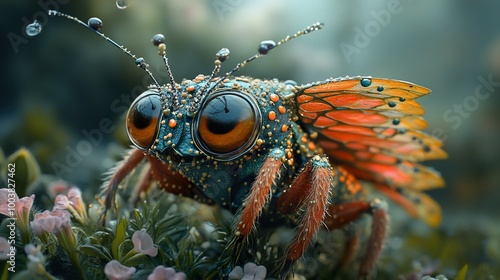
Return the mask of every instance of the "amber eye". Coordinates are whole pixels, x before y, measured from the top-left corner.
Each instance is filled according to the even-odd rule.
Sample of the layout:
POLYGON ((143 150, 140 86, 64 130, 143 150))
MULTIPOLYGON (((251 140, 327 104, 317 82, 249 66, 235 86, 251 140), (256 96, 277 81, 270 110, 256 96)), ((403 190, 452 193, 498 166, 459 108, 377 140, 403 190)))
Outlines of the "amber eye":
POLYGON ((193 138, 197 146, 208 155, 221 160, 230 160, 235 158, 251 149, 255 143, 261 124, 261 115, 256 103, 253 98, 241 92, 229 91, 214 93, 203 103, 199 112, 193 128, 193 138))
POLYGON ((138 148, 144 150, 148 149, 155 139, 158 126, 158 122, 161 116, 161 106, 160 97, 156 91, 146 91, 139 96, 132 104, 127 114, 127 119, 126 123, 128 136, 132 143, 138 148))

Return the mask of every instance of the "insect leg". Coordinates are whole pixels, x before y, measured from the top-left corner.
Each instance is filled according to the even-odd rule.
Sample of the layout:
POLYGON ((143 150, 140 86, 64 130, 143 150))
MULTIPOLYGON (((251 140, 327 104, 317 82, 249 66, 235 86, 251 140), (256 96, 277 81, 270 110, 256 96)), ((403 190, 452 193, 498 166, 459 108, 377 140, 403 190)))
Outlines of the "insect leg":
POLYGON ((270 190, 279 174, 280 169, 283 163, 280 157, 284 156, 284 152, 280 150, 273 150, 260 169, 258 174, 252 186, 250 193, 245 200, 242 212, 237 221, 236 226, 236 236, 241 238, 249 235, 253 227, 256 220, 260 214, 266 201, 270 198, 270 190))
MULTIPOLYGON (((385 239, 388 222, 388 217, 386 211, 386 206, 385 202, 379 199, 375 199, 369 203, 364 201, 356 201, 347 203, 332 205, 328 208, 329 216, 326 217, 324 221, 328 229, 332 230, 344 227, 359 218, 361 214, 368 213, 372 215, 372 220, 371 233, 368 242, 366 252, 360 266, 359 271, 360 277, 365 277, 370 272, 379 256, 385 239)), ((350 258, 353 252, 349 251, 351 247, 347 247, 344 258, 350 258)))
POLYGON ((226 248, 225 252, 229 252, 231 256, 230 259, 227 259, 229 267, 234 267, 238 260, 243 247, 243 242, 245 237, 249 236, 254 226, 256 220, 260 214, 267 200, 269 200, 271 196, 271 189, 279 175, 280 170, 283 164, 282 157, 286 154, 281 149, 273 149, 270 153, 259 170, 258 174, 252 186, 249 194, 244 201, 242 208, 236 220, 234 237, 226 248))
POLYGON ((326 157, 315 156, 305 166, 291 185, 281 196, 278 200, 278 210, 284 214, 291 214, 304 207, 304 213, 299 224, 298 231, 296 235, 293 239, 287 251, 286 261, 284 269, 284 273, 286 274, 293 262, 300 258, 308 246, 314 235, 320 227, 324 219, 330 194, 329 191, 332 183, 333 173, 330 165, 326 157))
POLYGON ((132 149, 124 159, 119 164, 113 172, 113 174, 109 180, 105 184, 102 195, 104 196, 105 204, 105 210, 104 214, 112 207, 117 190, 119 185, 128 174, 145 158, 145 154, 141 151, 137 149, 132 149))
POLYGON ((207 197, 198 189, 185 177, 177 171, 170 167, 169 165, 153 156, 148 156, 149 165, 150 163, 151 174, 157 183, 159 188, 169 193, 177 194, 185 197, 189 197, 206 204, 213 204, 213 202, 207 197))

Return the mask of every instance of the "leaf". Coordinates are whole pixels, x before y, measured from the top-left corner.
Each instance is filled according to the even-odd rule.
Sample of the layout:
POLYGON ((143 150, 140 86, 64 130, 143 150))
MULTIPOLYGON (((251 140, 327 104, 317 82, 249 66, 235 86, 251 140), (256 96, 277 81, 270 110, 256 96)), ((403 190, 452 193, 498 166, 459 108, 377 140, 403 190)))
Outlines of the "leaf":
POLYGON ((1 148, 0 146, 0 167, 2 167, 5 160, 5 155, 2 149, 1 148))
POLYGON ((5 161, 5 168, 2 168, 2 176, 5 180, 10 179, 15 181, 15 186, 16 192, 20 198, 26 196, 27 189, 40 178, 41 171, 39 166, 36 160, 28 149, 20 148, 14 153, 8 157, 5 161))
POLYGON ((83 254, 87 256, 91 256, 106 260, 106 261, 110 261, 109 257, 96 247, 89 245, 83 245, 79 246, 79 249, 83 254))
POLYGON ((465 265, 460 269, 455 278, 455 280, 465 280, 466 275, 468 267, 467 263, 466 265, 465 265))
POLYGON ((122 217, 116 227, 115 239, 113 240, 112 245, 112 254, 114 259, 120 259, 120 251, 119 253, 120 244, 124 242, 126 237, 127 219, 122 217))

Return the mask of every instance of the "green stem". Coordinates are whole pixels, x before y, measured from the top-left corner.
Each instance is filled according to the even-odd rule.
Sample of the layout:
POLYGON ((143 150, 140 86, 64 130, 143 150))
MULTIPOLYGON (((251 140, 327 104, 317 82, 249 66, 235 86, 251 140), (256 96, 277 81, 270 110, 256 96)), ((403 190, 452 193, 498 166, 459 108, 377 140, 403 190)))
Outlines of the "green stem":
POLYGON ((68 253, 70 260, 70 261, 80 275, 81 275, 81 279, 86 279, 86 276, 83 271, 81 267, 80 262, 79 256, 77 251, 70 253, 68 251, 68 253))

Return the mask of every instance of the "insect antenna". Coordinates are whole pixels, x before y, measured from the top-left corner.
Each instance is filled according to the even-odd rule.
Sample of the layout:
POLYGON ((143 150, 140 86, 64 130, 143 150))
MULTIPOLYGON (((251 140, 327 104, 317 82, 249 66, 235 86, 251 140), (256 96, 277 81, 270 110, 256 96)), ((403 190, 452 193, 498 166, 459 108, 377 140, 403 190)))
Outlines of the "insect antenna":
MULTIPOLYGON (((291 36, 288 36, 281 40, 277 43, 271 40, 266 40, 261 42, 258 47, 258 53, 237 64, 233 69, 225 74, 225 77, 228 77, 242 68, 246 66, 246 64, 263 56, 267 54, 271 50, 292 40, 301 36, 323 28, 324 24, 320 22, 316 22, 302 30, 297 32, 291 36)), ((198 106, 204 96, 212 89, 217 87, 224 79, 221 78, 212 85, 210 85, 210 82, 220 70, 221 64, 229 55, 230 51, 226 48, 223 48, 217 53, 215 63, 215 67, 205 86, 196 93, 192 103, 189 109, 190 114, 193 115, 197 112, 199 106, 198 106)))
POLYGON ((203 96, 209 91, 208 89, 210 86, 210 81, 220 72, 221 64, 228 58, 230 53, 229 49, 225 48, 220 49, 216 54, 216 59, 214 62, 215 67, 214 68, 211 74, 207 80, 207 82, 201 89, 197 91, 193 97, 193 99, 189 108, 188 109, 188 114, 193 115, 197 112, 198 108, 203 96))
POLYGON ((310 26, 308 26, 302 30, 297 32, 291 36, 288 36, 281 40, 277 43, 271 40, 266 40, 261 42, 258 47, 258 53, 254 55, 240 63, 239 63, 230 71, 225 74, 226 77, 231 76, 235 72, 246 66, 246 64, 267 54, 271 50, 290 41, 303 35, 308 34, 314 31, 322 29, 324 26, 324 24, 320 22, 317 22, 310 26))
MULTIPOLYGON (((152 73, 149 69, 149 66, 144 59, 133 54, 126 48, 120 45, 99 31, 102 27, 103 23, 99 18, 93 17, 88 20, 88 23, 85 23, 77 18, 61 12, 53 10, 49 10, 48 13, 51 16, 58 16, 63 17, 76 22, 81 25, 92 31, 113 45, 121 50, 133 59, 136 65, 142 69, 148 74, 156 88, 161 92, 161 86, 155 78, 152 73)), ((166 57, 163 56, 169 75, 170 80, 173 90, 175 90, 175 84, 169 67, 167 62, 166 57)), ((164 47, 166 45, 162 42, 164 47)), ((158 45, 162 45, 159 42, 158 45)), ((164 48, 163 53, 164 55, 164 48)))
POLYGON ((180 94, 177 90, 176 84, 170 67, 168 61, 168 59, 166 55, 166 49, 165 38, 163 34, 155 34, 151 40, 153 44, 154 45, 158 47, 158 53, 162 58, 168 74, 172 92, 172 110, 175 111, 181 106, 180 98, 180 94))

